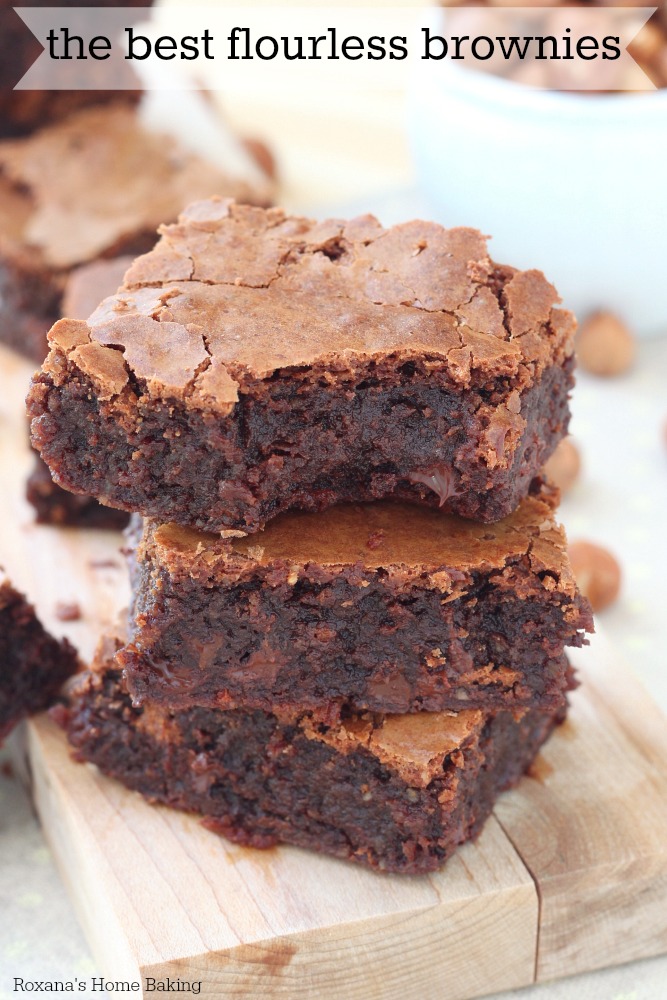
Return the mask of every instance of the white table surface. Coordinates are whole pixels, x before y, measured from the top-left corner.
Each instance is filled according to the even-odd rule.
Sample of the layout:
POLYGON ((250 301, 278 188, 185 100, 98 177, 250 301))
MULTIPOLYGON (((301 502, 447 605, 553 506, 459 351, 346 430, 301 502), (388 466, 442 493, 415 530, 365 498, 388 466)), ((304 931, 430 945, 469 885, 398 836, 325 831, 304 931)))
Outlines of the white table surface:
MULTIPOLYGON (((667 338, 642 342, 637 365, 628 376, 606 381, 580 376, 573 402, 573 434, 583 453, 583 477, 561 507, 561 515, 571 537, 585 537, 605 544, 618 555, 624 570, 623 594, 617 604, 602 614, 598 620, 667 714, 667 586, 666 581, 667 551, 667 444, 661 432, 667 418, 667 338)), ((238 93, 225 101, 229 119, 249 132, 266 135, 278 152, 283 174, 283 200, 291 209, 326 214, 374 210, 386 224, 429 212, 416 190, 402 128, 399 94, 377 95, 358 101, 353 109, 341 107, 332 95, 311 95, 307 105, 276 107, 244 100, 238 93)), ((14 999, 13 976, 51 980, 89 977, 97 972, 22 785, 8 768, 0 771, 0 1000, 14 999)), ((507 994, 531 1000, 661 1000, 667 996, 667 956, 507 994)), ((7 761, 7 750, 0 753, 0 761, 7 761)))

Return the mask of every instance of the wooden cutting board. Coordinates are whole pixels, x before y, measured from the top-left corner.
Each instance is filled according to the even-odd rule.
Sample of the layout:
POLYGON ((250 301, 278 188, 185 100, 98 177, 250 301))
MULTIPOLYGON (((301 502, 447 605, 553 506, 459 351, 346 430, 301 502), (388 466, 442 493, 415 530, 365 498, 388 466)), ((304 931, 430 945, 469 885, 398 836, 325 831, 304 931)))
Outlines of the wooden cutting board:
MULTIPOLYGON (((61 733, 45 716, 28 726, 28 751, 37 810, 100 969, 109 980, 201 981, 206 996, 386 1000, 460 1000, 667 951, 667 728, 663 716, 600 635, 574 658, 583 684, 572 696, 572 712, 518 788, 502 797, 477 843, 465 845, 436 875, 417 877, 386 876, 286 846, 262 852, 232 845, 202 828, 195 819, 147 803, 88 766, 73 764, 61 733)), ((0 466, 2 470, 0 560, 35 601, 46 623, 58 633, 66 632, 87 656, 128 599, 127 580, 117 536, 35 527, 21 494, 30 461, 20 409, 29 367, 0 352, 0 466), (77 600, 82 620, 65 624, 56 620, 56 603, 77 600)))

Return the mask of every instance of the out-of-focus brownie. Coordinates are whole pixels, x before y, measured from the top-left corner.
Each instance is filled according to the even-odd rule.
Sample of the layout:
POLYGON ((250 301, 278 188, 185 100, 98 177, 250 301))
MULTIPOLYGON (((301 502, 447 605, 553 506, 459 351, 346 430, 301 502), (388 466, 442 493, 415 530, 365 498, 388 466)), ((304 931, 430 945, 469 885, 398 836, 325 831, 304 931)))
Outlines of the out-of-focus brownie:
POLYGON ((529 496, 512 515, 493 525, 484 525, 430 508, 389 502, 336 506, 318 514, 292 512, 273 519, 259 536, 223 538, 149 520, 132 553, 133 601, 128 644, 119 653, 118 662, 126 669, 129 689, 137 702, 161 702, 173 706, 258 707, 266 710, 326 707, 396 713, 477 707, 487 710, 528 707, 547 709, 560 705, 571 682, 563 647, 581 645, 592 626, 590 607, 578 590, 569 565, 564 532, 554 521, 551 506, 538 496, 529 496))
POLYGON ((175 139, 145 129, 134 110, 121 102, 103 107, 85 109, 29 137, 0 142, 0 340, 41 364, 47 352, 46 332, 61 315, 61 300, 67 277, 74 267, 98 259, 145 252, 154 244, 159 223, 174 219, 189 200, 215 193, 232 194, 242 200, 266 202, 269 191, 245 183, 181 147, 175 139))
POLYGON ((52 703, 64 682, 77 668, 76 653, 66 640, 58 641, 49 634, 38 620, 34 609, 12 585, 0 567, 0 741, 5 737, 13 725, 29 714, 43 710, 52 703))
POLYGON ((51 352, 29 395, 34 440, 58 482, 130 511, 206 530, 255 531, 276 514, 288 508, 319 510, 338 502, 396 497, 426 502, 484 522, 496 521, 516 508, 534 476, 567 430, 573 361, 574 317, 553 305, 558 295, 542 274, 495 265, 487 255, 485 238, 472 229, 446 230, 432 222, 409 222, 386 230, 371 216, 319 223, 216 198, 190 206, 177 225, 163 227, 160 244, 130 268, 123 287, 84 323, 60 322, 51 331, 51 352))
POLYGON ((35 511, 35 519, 37 523, 65 527, 89 528, 122 531, 127 525, 130 516, 124 511, 108 507, 100 503, 96 499, 83 495, 75 494, 63 489, 53 482, 50 471, 39 455, 35 454, 34 467, 27 481, 26 496, 35 511))
MULTIPOLYGON (((129 516, 126 512, 105 506, 93 498, 67 491, 53 482, 50 471, 39 455, 35 452, 35 464, 27 483, 26 497, 35 510, 37 523, 114 530, 121 530, 128 524, 129 516)), ((108 260, 100 260, 77 268, 69 275, 62 300, 62 311, 65 316, 84 319, 93 311, 101 299, 115 291, 121 283, 125 272, 134 259, 128 255, 108 260)))
MULTIPOLYGON (((14 10, 12 0, 0 0, 0 138, 24 135, 58 120, 84 107, 122 101, 134 105, 139 99, 141 90, 49 90, 45 91, 13 89, 43 51, 42 45, 14 10)), ((94 3, 77 0, 62 0, 58 7, 149 7, 152 0, 98 0, 94 3)), ((59 72, 66 75, 68 68, 67 63, 60 61, 59 72)), ((88 72, 93 75, 97 66, 89 59, 88 72)), ((138 16, 127 14, 128 26, 136 21, 138 16)))
POLYGON ((194 708, 180 711, 159 706, 133 707, 110 649, 105 649, 94 671, 76 680, 69 707, 57 712, 79 759, 90 762, 153 801, 200 814, 211 829, 241 843, 264 848, 283 841, 392 872, 417 873, 435 870, 463 842, 478 835, 500 792, 516 783, 564 712, 564 705, 552 712, 502 712, 494 716, 470 710, 458 714, 428 713, 404 716, 354 715, 333 723, 316 714, 194 708))
POLYGON ((63 294, 61 307, 63 317, 85 320, 96 310, 101 300, 114 293, 123 283, 124 275, 134 261, 133 255, 124 255, 109 259, 96 260, 73 269, 68 275, 63 294))

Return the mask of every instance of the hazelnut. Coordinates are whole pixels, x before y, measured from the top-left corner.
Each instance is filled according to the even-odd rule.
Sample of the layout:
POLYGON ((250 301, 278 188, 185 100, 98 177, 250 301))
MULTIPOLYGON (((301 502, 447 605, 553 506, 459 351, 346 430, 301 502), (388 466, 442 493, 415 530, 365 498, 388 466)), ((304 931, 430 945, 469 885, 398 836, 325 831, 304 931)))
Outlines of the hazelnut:
POLYGON ((581 591, 589 600, 595 613, 602 610, 618 599, 621 583, 621 569, 617 560, 607 549, 591 542, 580 540, 569 544, 569 556, 574 574, 581 591))
POLYGON ((580 328, 576 340, 577 359, 581 368, 590 373, 602 376, 612 376, 624 373, 632 366, 636 352, 635 339, 627 327, 613 313, 602 311, 590 315, 580 328))
POLYGON ((578 479, 581 467, 581 461, 579 452, 576 446, 570 438, 565 438, 560 441, 555 450, 544 466, 544 470, 547 476, 559 489, 563 494, 567 493, 578 479))

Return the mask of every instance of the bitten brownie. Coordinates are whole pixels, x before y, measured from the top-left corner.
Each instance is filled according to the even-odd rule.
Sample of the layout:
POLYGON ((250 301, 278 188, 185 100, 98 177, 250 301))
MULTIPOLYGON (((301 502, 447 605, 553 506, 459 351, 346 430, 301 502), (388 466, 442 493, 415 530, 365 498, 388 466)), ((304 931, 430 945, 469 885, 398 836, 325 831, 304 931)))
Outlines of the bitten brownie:
POLYGON ((223 538, 149 520, 129 559, 134 580, 128 642, 117 656, 135 700, 182 706, 195 704, 222 707, 363 709, 396 713, 468 708, 552 708, 560 705, 571 682, 564 646, 581 646, 592 627, 591 609, 578 590, 568 562, 564 532, 554 521, 551 506, 538 496, 528 496, 514 514, 493 525, 481 525, 438 510, 391 502, 336 506, 318 514, 294 512, 276 517, 259 536, 223 538))
POLYGON ((267 192, 230 176, 212 164, 183 149, 173 138, 146 130, 134 110, 121 102, 103 107, 85 109, 29 137, 0 142, 0 340, 41 364, 47 352, 46 332, 61 315, 61 300, 67 276, 74 267, 96 259, 144 252, 154 245, 158 224, 176 217, 181 208, 194 198, 222 192, 247 200, 266 202, 267 192))
POLYGON ((63 683, 77 668, 76 653, 66 640, 58 641, 49 634, 40 623, 33 608, 21 594, 16 591, 0 567, 0 741, 5 737, 13 725, 29 714, 40 711, 48 707, 57 695, 63 683))
POLYGON ((124 286, 85 322, 61 321, 51 330, 51 352, 29 395, 34 441, 60 484, 126 510, 210 531, 257 531, 268 519, 289 508, 320 510, 339 502, 395 497, 438 505, 466 517, 492 523, 511 512, 528 491, 531 480, 567 430, 572 379, 574 319, 554 305, 558 294, 540 273, 495 265, 488 257, 484 237, 470 229, 446 230, 434 223, 410 222, 385 230, 372 216, 318 223, 216 198, 189 206, 177 225, 162 227, 160 244, 128 270, 124 286))
MULTIPOLYGON (((39 455, 35 452, 35 464, 27 483, 26 497, 36 511, 36 522, 43 524, 115 530, 121 530, 128 524, 129 516, 126 512, 105 506, 92 498, 66 491, 53 482, 50 471, 39 455)), ((101 299, 114 292, 121 283, 125 272, 132 262, 132 257, 124 256, 108 260, 101 260, 76 268, 68 277, 62 300, 62 311, 65 316, 84 319, 94 310, 101 299)))
POLYGON ((178 711, 157 706, 133 707, 109 650, 105 651, 95 671, 76 680, 69 707, 57 713, 80 760, 90 762, 153 801, 200 814, 211 829, 241 843, 264 848, 283 841, 392 872, 419 873, 434 870, 463 842, 478 835, 500 792, 516 783, 565 711, 502 713, 492 716, 469 710, 455 715, 424 713, 409 716, 353 715, 334 725, 311 713, 274 713, 245 709, 223 711, 200 708, 178 711))

